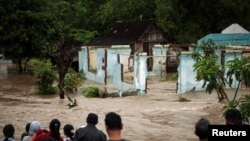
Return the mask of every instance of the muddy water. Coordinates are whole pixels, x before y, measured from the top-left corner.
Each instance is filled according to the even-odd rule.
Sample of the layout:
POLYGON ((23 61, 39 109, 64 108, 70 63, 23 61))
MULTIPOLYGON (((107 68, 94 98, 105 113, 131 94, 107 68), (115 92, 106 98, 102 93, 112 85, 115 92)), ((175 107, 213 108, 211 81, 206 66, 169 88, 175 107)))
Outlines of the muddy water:
MULTIPOLYGON (((105 132, 104 118, 106 113, 112 111, 119 113, 122 116, 124 127, 122 131, 122 136, 133 141, 149 141, 153 140, 158 141, 180 141, 178 140, 189 141, 197 140, 197 138, 194 134, 194 123, 201 117, 206 117, 210 119, 212 123, 219 124, 224 124, 224 120, 221 118, 222 108, 223 104, 219 104, 215 94, 208 95, 203 92, 192 92, 182 95, 181 96, 191 101, 187 102, 180 102, 177 100, 181 97, 175 93, 176 82, 160 82, 159 80, 153 79, 148 83, 148 93, 142 96, 113 97, 101 98, 86 98, 82 95, 78 93, 70 94, 71 97, 77 99, 79 105, 73 108, 69 109, 67 105, 69 101, 66 99, 59 99, 59 95, 49 96, 38 96, 34 94, 36 87, 34 80, 29 74, 18 74, 11 70, 7 71, 6 64, 0 64, 0 129, 2 129, 5 124, 12 123, 16 128, 15 136, 16 140, 20 140, 21 134, 24 130, 26 123, 36 120, 40 121, 43 127, 48 129, 48 126, 51 119, 58 118, 61 122, 61 127, 68 123, 72 124, 76 129, 81 125, 85 124, 85 118, 89 112, 94 112, 98 114, 99 120, 97 127, 105 132)), ((95 85, 97 84, 87 81, 82 85, 95 85)), ((3 136, 0 132, 1 139, 3 136)))

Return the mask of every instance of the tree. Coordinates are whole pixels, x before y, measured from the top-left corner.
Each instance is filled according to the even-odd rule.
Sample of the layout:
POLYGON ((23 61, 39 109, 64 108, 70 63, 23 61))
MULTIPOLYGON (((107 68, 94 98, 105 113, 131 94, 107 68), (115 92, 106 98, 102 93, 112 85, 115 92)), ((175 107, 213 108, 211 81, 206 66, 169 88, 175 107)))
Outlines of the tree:
POLYGON ((50 29, 56 33, 57 37, 50 40, 50 44, 45 44, 40 47, 43 53, 50 57, 56 65, 59 78, 59 84, 58 84, 60 96, 61 99, 64 99, 65 92, 64 87, 65 86, 64 81, 66 75, 72 63, 73 59, 76 55, 80 48, 82 44, 87 43, 91 39, 92 39, 96 32, 91 32, 87 30, 87 27, 83 27, 80 23, 79 19, 84 13, 82 12, 86 11, 84 5, 80 0, 76 1, 59 0, 54 4, 53 11, 54 15, 52 15, 53 19, 54 19, 53 24, 50 29))
POLYGON ((57 92, 55 88, 52 85, 56 78, 56 72, 53 65, 52 67, 52 65, 51 61, 47 59, 48 60, 43 60, 33 59, 30 61, 33 67, 33 72, 35 79, 35 81, 38 85, 39 90, 38 93, 45 94, 53 94, 57 92))
POLYGON ((46 0, 40 0, 34 1, 26 0, 22 1, 16 0, 11 1, 5 0, 0 0, 0 15, 1 13, 0 22, 0 33, 1 51, 6 59, 11 59, 14 63, 18 64, 19 72, 21 73, 26 70, 26 65, 31 58, 40 56, 40 52, 37 48, 41 40, 37 37, 46 37, 45 33, 37 30, 46 29, 45 25, 47 25, 46 17, 48 13, 44 13, 44 7, 46 7, 46 0), (23 69, 22 64, 25 64, 23 69))
POLYGON ((225 112, 227 109, 234 108, 239 108, 242 114, 244 119, 248 119, 246 118, 250 117, 250 95, 246 95, 237 99, 236 98, 238 94, 238 90, 239 90, 241 85, 244 84, 246 88, 250 86, 250 59, 249 55, 248 57, 243 56, 242 58, 237 58, 233 60, 228 61, 227 66, 229 69, 227 73, 227 78, 229 82, 229 85, 231 85, 233 80, 236 80, 238 83, 238 85, 236 89, 235 94, 233 98, 227 105, 223 107, 225 112))
POLYGON ((216 53, 216 52, 218 48, 215 44, 213 40, 210 39, 206 42, 203 41, 200 46, 199 46, 201 50, 193 53, 193 57, 196 61, 196 62, 193 67, 194 67, 194 71, 198 72, 197 73, 196 80, 199 81, 203 80, 204 81, 202 86, 203 88, 206 87, 206 93, 207 91, 210 95, 214 89, 216 90, 218 97, 219 101, 223 100, 225 97, 227 101, 229 101, 228 97, 225 91, 225 86, 227 82, 225 78, 224 77, 224 69, 218 61, 218 57, 216 53))
POLYGON ((207 34, 212 33, 220 33, 222 29, 233 23, 237 23, 241 25, 247 29, 250 29, 250 12, 249 8, 250 4, 247 0, 211 0, 207 1, 195 0, 155 0, 156 6, 155 12, 155 16, 160 25, 164 30, 169 37, 173 37, 177 43, 194 43, 201 37, 207 34))
POLYGON ((21 1, 17 0, 10 1, 2 0, 0 9, 1 15, 0 31, 1 35, 0 39, 2 48, 1 51, 7 59, 10 59, 19 64, 19 71, 23 72, 21 65, 24 59, 27 63, 30 58, 49 57, 56 65, 59 76, 59 80, 60 98, 64 99, 64 78, 72 62, 74 57, 80 49, 81 45, 89 41, 96 33, 88 31, 88 27, 86 27, 81 24, 84 13, 85 15, 86 8, 81 0, 74 1, 62 0, 35 0, 37 1, 29 0, 25 0, 21 1))
POLYGON ((249 95, 245 95, 245 97, 241 97, 237 99, 236 99, 238 91, 243 81, 246 87, 250 85, 250 57, 235 58, 234 60, 231 60, 226 63, 226 67, 228 67, 228 71, 227 72, 226 77, 224 77, 224 66, 223 66, 217 61, 219 60, 217 55, 215 54, 218 50, 218 48, 215 44, 213 40, 209 39, 208 41, 204 42, 203 41, 199 47, 201 48, 195 52, 194 51, 193 57, 196 61, 197 62, 193 65, 194 69, 197 73, 196 80, 199 81, 203 80, 204 82, 202 88, 206 87, 206 93, 207 91, 210 95, 213 90, 216 90, 218 97, 219 101, 226 99, 227 101, 227 105, 222 108, 225 110, 231 108, 239 108, 244 118, 246 118, 250 117, 250 109, 249 111, 250 103, 250 99, 249 95), (230 87, 235 79, 236 80, 238 84, 237 88, 236 89, 234 97, 231 99, 229 99, 225 90, 225 89, 227 83, 230 87))
POLYGON ((104 4, 100 5, 99 10, 94 14, 98 23, 104 27, 103 30, 106 31, 108 27, 116 21, 123 20, 140 20, 140 18, 145 19, 154 19, 154 17, 155 17, 153 12, 155 8, 155 4, 154 0, 111 0, 107 0, 104 4))
POLYGON ((227 65, 229 69, 227 73, 227 74, 228 79, 230 87, 234 79, 238 82, 238 85, 233 100, 235 100, 237 94, 239 89, 242 84, 243 81, 245 83, 243 83, 246 87, 250 86, 250 57, 244 57, 240 58, 236 58, 227 62, 227 65))

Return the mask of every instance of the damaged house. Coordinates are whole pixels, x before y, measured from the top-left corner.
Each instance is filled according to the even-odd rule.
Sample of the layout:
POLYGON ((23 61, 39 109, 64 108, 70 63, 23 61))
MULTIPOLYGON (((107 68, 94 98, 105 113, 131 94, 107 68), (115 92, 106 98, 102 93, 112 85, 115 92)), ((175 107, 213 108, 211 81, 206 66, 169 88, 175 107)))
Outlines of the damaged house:
MULTIPOLYGON (((138 20, 136 21, 119 21, 115 22, 108 32, 102 37, 98 38, 96 38, 89 44, 88 45, 89 48, 110 48, 124 45, 128 47, 129 47, 130 52, 129 53, 129 58, 133 58, 133 56, 137 51, 137 53, 146 52, 148 56, 153 56, 153 48, 156 44, 159 45, 163 45, 167 43, 168 43, 168 41, 164 35, 162 29, 158 26, 154 20, 138 20)), ((149 57, 147 61, 147 67, 148 71, 152 71, 153 69, 153 57, 149 57)), ((132 66, 134 65, 130 64, 128 64, 128 66, 132 66)), ((134 61, 130 60, 129 63, 133 62, 134 61)))

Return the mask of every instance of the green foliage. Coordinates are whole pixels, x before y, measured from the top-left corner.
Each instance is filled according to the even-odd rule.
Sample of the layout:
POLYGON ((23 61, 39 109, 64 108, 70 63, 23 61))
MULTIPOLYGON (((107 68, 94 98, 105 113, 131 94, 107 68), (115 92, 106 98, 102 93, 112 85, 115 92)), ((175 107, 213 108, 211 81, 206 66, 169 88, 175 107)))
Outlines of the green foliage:
POLYGON ((83 70, 82 68, 78 73, 78 76, 82 79, 86 79, 86 76, 84 75, 86 75, 83 70))
POLYGON ((195 69, 193 70, 197 72, 196 80, 199 81, 203 80, 204 81, 202 87, 205 88, 207 93, 211 94, 213 90, 216 90, 219 100, 221 100, 225 97, 229 102, 229 100, 224 90, 224 89, 226 82, 224 78, 224 74, 223 73, 224 71, 222 67, 219 63, 218 60, 218 56, 216 55, 217 47, 214 42, 214 41, 210 39, 205 42, 204 40, 199 47, 198 46, 199 51, 194 52, 192 57, 196 60, 196 62, 193 67, 195 69))
POLYGON ((171 77, 170 80, 177 80, 178 78, 178 73, 174 73, 171 77))
POLYGON ((103 23, 101 24, 111 24, 115 21, 125 19, 129 20, 136 19, 140 19, 140 15, 144 16, 141 18, 146 19, 154 18, 154 14, 153 12, 155 8, 155 2, 152 0, 146 0, 148 1, 142 0, 107 0, 105 4, 100 5, 100 9, 96 14, 99 21, 103 23))
POLYGON ((233 100, 235 100, 236 97, 241 84, 244 82, 245 86, 250 86, 250 57, 244 57, 244 55, 241 59, 237 58, 233 60, 227 62, 226 66, 230 68, 229 69, 227 73, 227 76, 229 85, 230 87, 234 79, 237 80, 238 84, 233 100))
POLYGON ((197 51, 192 54, 193 59, 195 59, 197 61, 201 60, 205 58, 211 57, 212 58, 218 59, 218 55, 217 57, 216 52, 218 48, 218 46, 216 46, 214 41, 211 39, 206 40, 208 41, 202 41, 200 45, 197 47, 197 51))
POLYGON ((238 81, 240 82, 244 81, 244 82, 246 86, 250 86, 250 57, 244 57, 244 56, 241 58, 237 58, 233 60, 228 61, 227 63, 227 67, 231 68, 230 69, 227 73, 227 76, 229 80, 228 81, 232 83, 232 82, 234 78, 238 81))
POLYGON ((1 0, 0 5, 1 12, 0 23, 0 35, 1 33, 0 39, 2 51, 6 59, 10 59, 14 62, 19 65, 19 72, 23 72, 22 62, 30 59, 34 57, 41 57, 42 55, 37 47, 45 44, 43 41, 46 37, 50 38, 48 33, 47 35, 47 30, 49 30, 49 23, 53 23, 47 18, 49 13, 43 8, 47 8, 47 4, 46 0, 26 1, 19 1, 15 0, 11 1, 5 0, 1 0))
POLYGON ((237 58, 233 60, 227 62, 226 66, 228 67, 227 76, 228 77, 224 78, 224 67, 219 64, 218 62, 218 58, 216 54, 217 49, 214 44, 212 40, 208 40, 207 42, 201 42, 203 43, 199 46, 200 50, 194 53, 193 57, 196 61, 197 62, 193 65, 194 69, 197 73, 196 80, 199 81, 204 80, 203 87, 203 88, 206 87, 206 92, 210 93, 214 90, 216 90, 217 94, 220 101, 220 98, 226 98, 228 102, 223 108, 224 112, 223 113, 223 117, 227 109, 235 108, 239 108, 244 118, 246 118, 250 117, 250 96, 248 95, 242 98, 236 99, 237 93, 239 89, 241 83, 244 79, 247 87, 249 85, 250 63, 250 57, 247 57, 237 58), (232 84, 234 79, 238 81, 238 86, 235 92, 233 99, 229 100, 227 95, 224 89, 227 83, 230 87, 232 84))
POLYGON ((75 72, 71 67, 65 77, 65 81, 64 84, 65 82, 65 87, 66 91, 72 92, 73 90, 77 90, 78 87, 81 86, 82 79, 81 78, 79 74, 75 72))
POLYGON ((232 83, 234 79, 237 80, 238 84, 235 94, 233 98, 224 108, 225 111, 230 108, 238 108, 241 112, 243 116, 245 119, 250 117, 250 96, 248 95, 246 95, 238 99, 236 99, 241 83, 242 85, 242 81, 245 83, 246 87, 250 85, 249 82, 250 84, 250 57, 244 57, 244 56, 241 58, 236 58, 233 60, 228 61, 226 65, 229 69, 227 73, 227 77, 229 86, 231 86, 232 83))
POLYGON ((81 89, 81 92, 84 96, 89 98, 94 97, 99 97, 99 88, 92 86, 89 87, 81 89))
MULTIPOLYGON (((163 29, 169 39, 175 39, 170 41, 181 43, 195 43, 197 39, 208 33, 214 32, 219 32, 231 23, 232 19, 250 31, 250 12, 249 8, 250 4, 247 0, 238 1, 230 0, 227 1, 223 0, 197 1, 167 0, 105 0, 97 0, 93 1, 85 0, 33 0, 0 0, 0 42, 1 44, 0 51, 6 59, 10 59, 19 65, 19 72, 23 72, 22 63, 27 63, 31 58, 49 57, 55 62, 60 80, 59 83, 63 86, 65 76, 76 53, 81 45, 86 44, 94 37, 101 34, 104 34, 110 25, 116 21, 121 20, 139 20, 141 14, 143 19, 155 19, 163 29), (229 13, 224 11, 230 11, 230 15, 229 13)), ((61 89, 60 96, 63 91, 61 89)))
POLYGON ((250 116, 250 95, 245 95, 237 100, 236 99, 229 101, 229 103, 223 107, 223 113, 222 117, 224 117, 225 113, 228 109, 230 109, 234 108, 239 109, 242 115, 243 119, 248 119, 250 116))
POLYGON ((229 109, 236 108, 237 108, 237 107, 239 104, 239 100, 233 100, 229 101, 224 107, 223 105, 223 109, 224 111, 222 116, 224 117, 225 112, 229 109))
POLYGON ((52 84, 56 78, 56 73, 53 66, 52 65, 50 61, 51 60, 41 60, 33 59, 32 61, 31 59, 31 64, 33 67, 33 72, 35 79, 35 81, 38 85, 40 93, 48 94, 55 93, 56 91, 56 90, 52 88, 52 84))
POLYGON ((176 81, 178 78, 178 73, 177 72, 172 74, 171 75, 167 80, 172 81, 176 81))
POLYGON ((239 99, 240 105, 239 103, 239 108, 243 116, 243 118, 249 118, 250 116, 250 95, 245 95, 245 96, 239 99))
POLYGON ((49 86, 48 88, 44 89, 40 89, 37 93, 37 94, 42 95, 48 95, 57 94, 58 92, 58 91, 57 87, 49 86))
POLYGON ((222 29, 223 29, 229 25, 234 21, 234 23, 238 23, 249 30, 250 28, 250 10, 249 10, 250 3, 246 0, 237 1, 233 0, 211 0, 207 1, 193 0, 192 2, 188 1, 178 0, 155 0, 156 5, 156 9, 154 11, 155 16, 160 25, 165 31, 167 36, 174 38, 176 42, 187 43, 194 43, 201 37, 209 33, 220 33, 222 29))

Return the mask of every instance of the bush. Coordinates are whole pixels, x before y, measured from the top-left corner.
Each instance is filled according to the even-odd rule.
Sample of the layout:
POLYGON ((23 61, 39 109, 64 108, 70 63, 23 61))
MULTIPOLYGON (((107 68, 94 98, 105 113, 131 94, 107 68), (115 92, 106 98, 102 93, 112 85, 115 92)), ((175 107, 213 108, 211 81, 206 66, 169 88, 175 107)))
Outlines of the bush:
POLYGON ((239 107, 240 110, 243 116, 243 118, 248 119, 250 116, 250 95, 245 95, 245 96, 239 99, 240 104, 239 107))
POLYGON ((39 90, 37 93, 38 94, 44 95, 48 95, 57 94, 58 92, 58 88, 56 87, 49 86, 48 88, 39 90))
POLYGON ((76 89, 81 85, 81 81, 82 77, 81 79, 80 74, 77 74, 71 67, 65 77, 65 90, 71 92, 74 90, 78 90, 76 89))
POLYGON ((50 61, 51 60, 42 60, 34 59, 30 61, 33 68, 33 73, 35 78, 35 82, 38 84, 39 90, 38 94, 53 94, 57 92, 57 89, 52 87, 52 84, 56 78, 56 72, 53 66, 50 61))
POLYGON ((81 89, 81 93, 86 97, 90 98, 91 97, 99 97, 99 88, 91 86, 86 88, 81 89))

